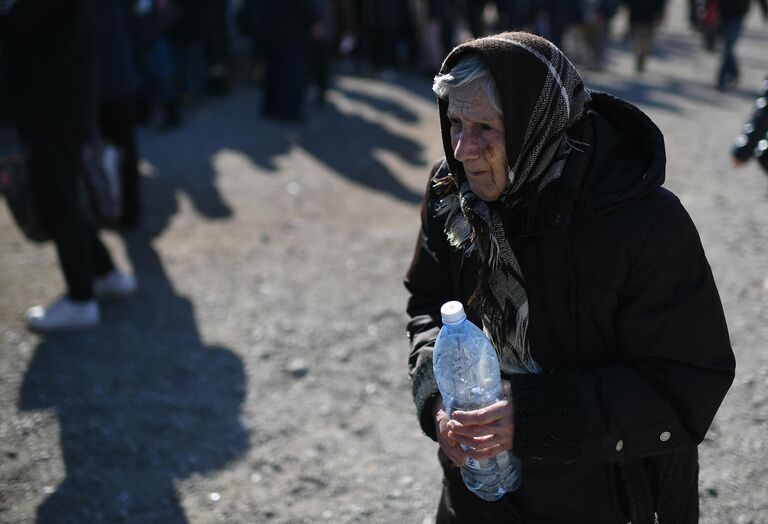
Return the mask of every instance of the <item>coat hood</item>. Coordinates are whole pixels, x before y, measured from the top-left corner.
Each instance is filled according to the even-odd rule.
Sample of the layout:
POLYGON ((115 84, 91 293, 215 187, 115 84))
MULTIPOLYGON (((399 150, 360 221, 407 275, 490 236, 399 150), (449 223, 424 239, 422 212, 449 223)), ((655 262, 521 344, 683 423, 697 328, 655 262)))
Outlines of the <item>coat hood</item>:
POLYGON ((661 187, 665 179, 666 154, 663 134, 647 115, 631 103, 605 93, 593 92, 591 101, 587 105, 587 114, 581 125, 573 129, 573 140, 582 144, 581 150, 572 156, 562 181, 564 192, 573 196, 573 210, 580 218, 589 218, 603 214, 634 201, 661 187))

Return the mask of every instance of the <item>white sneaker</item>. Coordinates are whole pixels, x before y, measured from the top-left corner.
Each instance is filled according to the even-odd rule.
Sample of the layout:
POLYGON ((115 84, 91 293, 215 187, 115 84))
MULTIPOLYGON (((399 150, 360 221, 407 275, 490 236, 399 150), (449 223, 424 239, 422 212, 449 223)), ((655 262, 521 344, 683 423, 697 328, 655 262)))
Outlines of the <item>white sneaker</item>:
POLYGON ((95 300, 75 301, 65 296, 47 307, 37 306, 30 308, 27 313, 27 324, 29 329, 36 332, 45 333, 86 330, 96 327, 100 320, 99 306, 95 300))
POLYGON ((135 277, 130 274, 117 269, 113 269, 104 276, 95 278, 93 286, 94 295, 100 299, 120 299, 125 298, 134 294, 137 288, 137 281, 135 277))

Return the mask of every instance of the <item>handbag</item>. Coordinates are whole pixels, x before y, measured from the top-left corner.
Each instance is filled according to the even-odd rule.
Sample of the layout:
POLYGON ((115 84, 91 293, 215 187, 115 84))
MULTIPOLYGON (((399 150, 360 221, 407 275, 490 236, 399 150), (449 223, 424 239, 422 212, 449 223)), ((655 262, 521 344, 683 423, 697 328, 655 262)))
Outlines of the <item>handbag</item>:
MULTIPOLYGON (((121 181, 119 173, 121 154, 116 147, 105 142, 91 141, 84 144, 81 151, 81 167, 79 175, 79 194, 85 213, 97 227, 113 227, 118 223, 121 213, 121 181)), ((38 216, 34 203, 34 197, 30 187, 29 175, 27 167, 27 157, 25 153, 15 153, 0 159, 0 193, 4 195, 13 219, 26 238, 34 242, 44 242, 51 239, 51 235, 38 216)))
POLYGON ((30 240, 36 242, 43 242, 51 239, 47 229, 43 227, 34 208, 34 203, 26 168, 25 156, 19 152, 6 157, 0 161, 0 192, 4 195, 12 217, 24 235, 30 240))

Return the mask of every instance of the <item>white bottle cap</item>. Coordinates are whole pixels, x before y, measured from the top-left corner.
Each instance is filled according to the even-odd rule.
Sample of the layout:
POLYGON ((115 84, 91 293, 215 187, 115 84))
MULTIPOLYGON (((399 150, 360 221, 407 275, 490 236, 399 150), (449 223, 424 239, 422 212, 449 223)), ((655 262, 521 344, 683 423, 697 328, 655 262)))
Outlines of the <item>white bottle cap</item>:
POLYGON ((462 322, 466 319, 466 315, 462 303, 457 301, 448 301, 441 308, 441 313, 443 324, 454 324, 462 322))

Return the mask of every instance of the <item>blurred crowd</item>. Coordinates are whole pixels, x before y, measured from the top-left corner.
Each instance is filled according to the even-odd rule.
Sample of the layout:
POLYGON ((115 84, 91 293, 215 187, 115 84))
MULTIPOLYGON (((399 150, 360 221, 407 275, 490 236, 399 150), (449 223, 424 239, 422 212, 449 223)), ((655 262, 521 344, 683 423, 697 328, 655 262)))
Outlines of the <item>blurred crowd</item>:
MULTIPOLYGON (((267 0, 92 0, 97 27, 102 100, 131 94, 134 115, 138 123, 156 123, 169 129, 180 124, 182 107, 199 103, 206 96, 224 94, 248 62, 252 78, 264 88, 263 115, 292 121, 305 115, 303 104, 308 88, 316 102, 322 105, 332 71, 342 67, 364 74, 386 74, 394 70, 414 70, 431 79, 450 49, 466 39, 509 30, 526 30, 548 38, 582 66, 603 70, 613 22, 624 10, 627 22, 619 39, 633 47, 636 71, 644 72, 668 0, 286 0, 278 2, 267 0)), ((725 90, 739 78, 734 50, 750 0, 687 0, 692 29, 702 33, 704 48, 713 52, 723 40, 723 64, 715 79, 717 87, 725 90)), ((766 0, 758 0, 767 17, 766 0)))
MULTIPOLYGON (((46 235, 55 242, 67 286, 65 301, 89 305, 91 313, 80 316, 58 303, 30 314, 30 325, 45 331, 63 323, 93 325, 99 320, 92 307, 95 295, 130 295, 137 285, 133 277, 117 269, 97 234, 98 225, 82 212, 78 178, 84 164, 92 163, 94 144, 107 144, 120 154, 111 163, 120 182, 119 225, 129 228, 140 224, 141 197, 136 125, 148 125, 172 130, 183 123, 183 108, 204 103, 206 97, 226 95, 232 84, 247 78, 261 87, 261 115, 286 122, 306 119, 310 102, 322 106, 334 71, 385 77, 395 71, 407 71, 432 79, 451 48, 468 39, 509 30, 523 30, 542 35, 560 47, 578 66, 604 70, 610 63, 606 58, 614 18, 627 17, 618 41, 633 48, 637 73, 645 72, 665 10, 666 0, 46 0, 0 0, 0 121, 13 122, 23 147, 32 203, 46 235)), ((687 0, 691 27, 702 34, 702 48, 722 53, 720 71, 713 71, 713 86, 728 91, 740 80, 736 47, 751 0, 687 0)), ((767 0, 755 0, 768 20, 767 0)))

